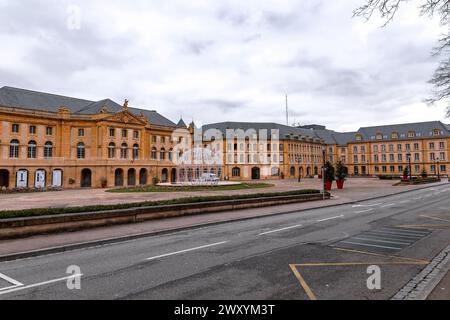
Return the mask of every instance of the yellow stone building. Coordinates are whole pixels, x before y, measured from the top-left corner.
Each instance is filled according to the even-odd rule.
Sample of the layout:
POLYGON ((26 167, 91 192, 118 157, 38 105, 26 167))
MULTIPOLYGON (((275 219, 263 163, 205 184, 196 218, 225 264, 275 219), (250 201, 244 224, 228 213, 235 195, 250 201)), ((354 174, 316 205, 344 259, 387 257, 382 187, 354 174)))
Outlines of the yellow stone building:
POLYGON ((447 176, 449 168, 449 147, 450 139, 449 126, 438 121, 369 127, 360 128, 357 132, 340 133, 317 126, 310 129, 323 138, 329 149, 330 161, 335 162, 340 159, 348 166, 350 174, 356 176, 381 176, 385 175, 400 176, 411 166, 411 172, 413 176, 420 176, 424 170, 430 175, 436 175, 447 176))
POLYGON ((0 188, 53 187, 73 188, 106 186, 110 187, 143 184, 150 184, 155 177, 160 181, 175 181, 177 174, 172 159, 174 145, 178 142, 172 137, 177 125, 156 112, 152 111, 129 108, 127 100, 123 106, 108 99, 96 102, 7 87, 2 87, 0 91, 0 188))
POLYGON ((126 100, 122 106, 111 100, 92 101, 8 87, 2 87, 0 91, 0 188, 42 188, 119 187, 151 184, 157 182, 178 182, 183 179, 191 181, 201 178, 202 174, 215 173, 223 180, 239 180, 295 179, 318 176, 325 160, 335 164, 340 160, 349 167, 349 173, 354 176, 402 175, 405 168, 411 167, 413 175, 420 175, 424 169, 431 175, 447 175, 449 168, 449 147, 450 139, 449 126, 437 121, 361 128, 354 132, 337 132, 318 125, 294 127, 274 123, 224 122, 207 125, 198 130, 193 122, 189 127, 182 120, 176 124, 155 111, 131 108, 126 100), (197 154, 198 149, 203 156, 205 152, 214 156, 214 162, 192 162, 193 154, 197 154), (177 161, 191 154, 188 164, 177 161))
POLYGON ((234 180, 259 180, 307 177, 312 177, 320 174, 323 163, 324 141, 312 130, 287 126, 275 123, 231 122, 208 124, 202 128, 203 134, 206 138, 205 145, 211 143, 210 135, 214 136, 214 141, 222 141, 223 149, 222 162, 225 179, 234 180), (214 134, 208 134, 209 129, 214 134))

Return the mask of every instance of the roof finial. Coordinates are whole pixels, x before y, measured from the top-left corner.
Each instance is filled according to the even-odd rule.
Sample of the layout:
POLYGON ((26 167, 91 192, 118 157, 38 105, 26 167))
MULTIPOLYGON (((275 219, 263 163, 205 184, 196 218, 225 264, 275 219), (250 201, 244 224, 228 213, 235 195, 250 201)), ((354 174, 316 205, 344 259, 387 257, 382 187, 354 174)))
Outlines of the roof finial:
POLYGON ((124 111, 128 111, 128 106, 129 100, 125 99, 124 103, 123 108, 124 111))

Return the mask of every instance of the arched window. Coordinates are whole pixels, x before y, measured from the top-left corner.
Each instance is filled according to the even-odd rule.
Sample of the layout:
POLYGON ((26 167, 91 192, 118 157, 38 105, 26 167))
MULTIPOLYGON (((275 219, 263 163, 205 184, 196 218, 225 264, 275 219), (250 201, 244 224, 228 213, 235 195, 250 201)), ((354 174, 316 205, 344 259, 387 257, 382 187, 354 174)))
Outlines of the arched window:
POLYGON ((79 143, 77 146, 77 158, 80 159, 85 159, 85 147, 84 143, 79 143))
POLYGON ((157 160, 157 151, 156 147, 153 147, 151 153, 151 159, 153 160, 157 160))
POLYGON ((137 144, 136 143, 133 147, 133 160, 138 160, 139 158, 139 145, 137 144))
POLYGON ((240 168, 236 167, 232 169, 232 176, 235 177, 240 177, 241 173, 241 172, 240 168))
POLYGON ((165 160, 165 150, 163 147, 160 151, 160 160, 165 160))
POLYGON ((110 143, 108 147, 108 158, 110 159, 114 159, 115 157, 115 145, 114 143, 110 143))
POLYGON ((47 159, 51 159, 53 156, 53 143, 51 142, 46 142, 44 146, 44 158, 47 159))
POLYGON ((128 148, 127 144, 123 143, 125 144, 122 144, 121 149, 121 159, 127 159, 128 157, 128 148))
POLYGON ((173 149, 170 149, 168 153, 169 162, 170 161, 174 160, 173 159, 173 149))
POLYGON ((19 141, 17 140, 12 140, 10 143, 10 158, 15 158, 15 159, 19 158, 19 141))
POLYGON ((28 158, 31 159, 36 159, 37 153, 37 145, 35 141, 30 141, 28 144, 28 158))

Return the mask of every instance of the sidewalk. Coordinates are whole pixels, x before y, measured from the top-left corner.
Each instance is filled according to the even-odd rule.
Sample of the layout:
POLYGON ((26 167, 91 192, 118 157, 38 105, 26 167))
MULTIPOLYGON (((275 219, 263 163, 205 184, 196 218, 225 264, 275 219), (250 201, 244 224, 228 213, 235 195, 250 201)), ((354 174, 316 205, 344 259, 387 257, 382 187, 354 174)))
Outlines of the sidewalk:
MULTIPOLYGON (((250 209, 235 211, 156 220, 135 224, 122 225, 84 230, 75 232, 35 236, 23 239, 7 240, 0 242, 0 257, 13 254, 85 243, 98 242, 115 238, 124 238, 163 232, 183 228, 196 227, 201 225, 259 217, 293 211, 297 211, 343 204, 364 200, 376 197, 381 197, 412 190, 435 186, 440 184, 432 184, 424 186, 411 186, 393 187, 391 181, 388 185, 385 181, 362 179, 355 179, 348 182, 346 189, 333 191, 333 198, 329 200, 254 209, 250 209)), ((292 185, 292 182, 284 182, 288 185, 292 185)), ((62 251, 58 248, 55 252, 62 251)), ((268 189, 274 191, 273 187, 268 189)))
POLYGON ((446 275, 438 285, 429 296, 427 300, 450 300, 450 273, 449 271, 446 275))

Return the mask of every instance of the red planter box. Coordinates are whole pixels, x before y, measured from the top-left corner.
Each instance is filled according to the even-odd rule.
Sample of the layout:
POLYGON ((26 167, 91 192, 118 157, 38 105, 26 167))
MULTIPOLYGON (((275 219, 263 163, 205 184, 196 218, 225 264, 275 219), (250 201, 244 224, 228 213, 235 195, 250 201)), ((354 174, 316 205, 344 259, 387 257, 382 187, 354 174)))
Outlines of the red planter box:
POLYGON ((337 188, 340 189, 340 190, 344 188, 344 180, 337 180, 336 182, 337 184, 337 188))
POLYGON ((330 191, 332 190, 332 186, 333 182, 331 181, 326 181, 325 184, 325 189, 326 191, 330 191))

